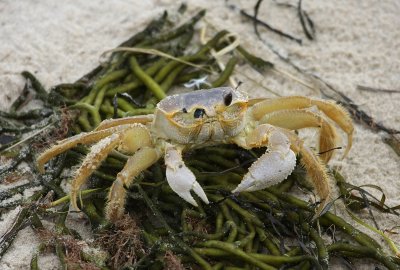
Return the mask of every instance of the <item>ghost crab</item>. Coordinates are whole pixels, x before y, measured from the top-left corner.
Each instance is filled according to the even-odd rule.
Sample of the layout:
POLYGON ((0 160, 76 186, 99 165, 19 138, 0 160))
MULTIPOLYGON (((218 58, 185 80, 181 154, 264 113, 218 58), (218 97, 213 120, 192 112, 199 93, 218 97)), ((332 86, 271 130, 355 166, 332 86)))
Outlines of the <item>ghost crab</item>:
POLYGON ((267 146, 267 152, 251 165, 241 182, 232 192, 256 191, 278 183, 290 175, 296 164, 296 155, 300 154, 302 163, 322 202, 317 212, 321 211, 323 207, 330 199, 329 177, 324 166, 330 159, 338 137, 332 120, 347 134, 348 140, 345 156, 351 147, 353 128, 352 122, 347 112, 340 106, 330 101, 297 96, 250 100, 242 93, 232 88, 223 87, 207 90, 201 90, 184 94, 170 96, 159 102, 153 115, 131 117, 104 121, 92 132, 82 133, 59 142, 39 156, 37 161, 40 172, 44 172, 44 164, 53 157, 79 144, 94 144, 78 170, 72 182, 71 191, 71 208, 78 211, 77 196, 81 186, 114 148, 131 155, 111 186, 106 209, 106 215, 109 220, 115 220, 123 215, 126 195, 125 186, 129 187, 134 181, 135 177, 163 156, 165 160, 167 181, 174 192, 186 201, 195 206, 197 205, 190 192, 192 191, 208 204, 207 196, 191 171, 186 166, 182 158, 182 152, 195 148, 218 144, 235 144, 246 149, 267 146), (320 128, 319 151, 323 154, 319 157, 292 131, 308 127, 320 128), (319 111, 309 110, 313 107, 317 107, 319 111))

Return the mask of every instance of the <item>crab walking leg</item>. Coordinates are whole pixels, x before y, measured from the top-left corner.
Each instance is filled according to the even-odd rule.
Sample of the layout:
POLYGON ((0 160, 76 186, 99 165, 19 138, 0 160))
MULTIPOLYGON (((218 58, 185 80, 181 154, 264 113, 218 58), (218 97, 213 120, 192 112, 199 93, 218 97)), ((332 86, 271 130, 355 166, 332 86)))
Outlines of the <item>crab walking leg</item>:
POLYGON ((325 166, 321 160, 310 148, 306 146, 302 143, 300 138, 294 133, 287 130, 281 129, 291 141, 291 147, 294 152, 300 154, 301 156, 300 162, 305 169, 307 174, 307 178, 314 187, 319 197, 320 197, 321 203, 318 208, 314 217, 318 217, 325 207, 331 200, 331 194, 330 179, 325 166))
POLYGON ((141 116, 136 116, 120 118, 116 119, 109 119, 103 120, 95 130, 96 131, 102 130, 114 127, 123 125, 139 123, 141 124, 145 124, 150 122, 153 121, 153 115, 139 115, 141 116))
POLYGON ((71 194, 70 192, 72 211, 79 211, 77 204, 77 195, 81 187, 87 180, 90 175, 98 168, 101 163, 115 147, 120 146, 119 149, 131 153, 135 152, 143 145, 150 145, 150 134, 146 127, 137 124, 135 125, 130 125, 129 128, 124 129, 101 140, 91 147, 89 154, 85 158, 80 167, 77 171, 71 185, 71 194))
POLYGON ((119 172, 116 178, 110 189, 108 197, 108 202, 106 208, 106 216, 108 220, 113 221, 118 220, 123 215, 126 198, 126 191, 125 187, 129 187, 137 176, 156 162, 159 158, 159 154, 154 148, 150 147, 143 147, 137 151, 134 155, 130 157, 121 172, 119 172))
POLYGON ((172 190, 178 195, 186 201, 195 206, 198 206, 197 203, 192 196, 190 192, 192 189, 207 205, 209 202, 206 195, 204 191, 196 180, 195 176, 184 163, 182 159, 182 154, 181 149, 177 148, 170 144, 166 145, 165 153, 166 175, 168 183, 172 190))
POLYGON ((288 129, 294 130, 311 127, 320 128, 319 144, 320 158, 327 164, 333 155, 334 151, 332 151, 336 146, 336 144, 338 137, 335 127, 331 124, 325 119, 319 115, 313 112, 306 110, 280 110, 268 114, 263 117, 260 121, 260 123, 266 123, 288 129))
POLYGON ((300 109, 309 108, 313 106, 317 106, 319 110, 320 110, 337 124, 338 124, 343 131, 347 134, 348 140, 347 146, 343 158, 347 155, 352 145, 352 139, 354 128, 349 113, 341 106, 333 102, 317 99, 311 99, 306 97, 296 96, 292 96, 290 97, 284 97, 272 99, 268 99, 259 103, 255 104, 252 109, 252 113, 253 117, 257 120, 261 119, 263 116, 272 112, 280 110, 295 109, 300 109))
POLYGON ((312 150, 305 146, 302 146, 300 150, 301 158, 301 163, 305 168, 307 173, 308 179, 312 184, 316 190, 318 195, 320 198, 321 202, 318 207, 316 213, 314 217, 318 217, 325 207, 331 200, 331 191, 329 183, 329 177, 324 165, 319 158, 315 154, 312 150))
POLYGON ((42 153, 40 155, 37 159, 37 166, 40 173, 44 173, 44 164, 48 162, 52 158, 79 144, 88 144, 93 143, 99 141, 104 138, 110 136, 114 132, 111 130, 103 130, 105 131, 97 132, 85 133, 81 133, 75 136, 65 139, 61 141, 57 142, 57 144, 48 149, 42 153))
POLYGON ((89 144, 97 142, 104 138, 109 136, 115 133, 118 133, 130 127, 129 125, 120 126, 112 128, 88 133, 81 133, 72 137, 60 141, 55 145, 43 152, 37 159, 37 165, 39 172, 44 173, 44 164, 54 157, 79 144, 89 144))
POLYGON ((72 211, 80 211, 77 202, 77 196, 81 186, 85 183, 90 175, 98 168, 101 163, 107 156, 116 146, 119 143, 121 135, 117 133, 103 139, 91 147, 89 154, 85 158, 78 170, 76 171, 75 176, 71 184, 70 199, 71 203, 72 211))
POLYGON ((241 182, 232 192, 254 191, 263 189, 267 187, 278 183, 287 178, 293 170, 296 164, 296 156, 289 146, 291 146, 289 138, 283 133, 269 124, 264 124, 257 127, 246 139, 246 148, 258 147, 267 145, 268 149, 266 153, 261 156, 258 160, 253 163, 241 182))

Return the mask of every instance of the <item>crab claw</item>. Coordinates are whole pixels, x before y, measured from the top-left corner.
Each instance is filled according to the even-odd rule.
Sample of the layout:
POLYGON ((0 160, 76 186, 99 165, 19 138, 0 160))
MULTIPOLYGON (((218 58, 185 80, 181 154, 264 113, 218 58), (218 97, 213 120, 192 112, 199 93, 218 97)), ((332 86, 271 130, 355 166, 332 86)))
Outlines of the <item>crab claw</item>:
POLYGON ((287 178, 291 173, 295 167, 296 163, 296 155, 290 148, 290 144, 285 136, 278 132, 274 132, 269 139, 268 147, 268 151, 259 158, 258 160, 253 163, 248 172, 244 177, 240 184, 231 192, 234 193, 246 191, 257 191, 276 184, 287 178))
POLYGON ((165 163, 167 167, 166 171, 166 175, 168 183, 172 190, 178 195, 186 201, 191 204, 197 207, 197 203, 190 193, 192 189, 207 205, 209 202, 206 195, 204 191, 196 180, 195 175, 188 168, 184 163, 182 159, 181 151, 175 148, 170 145, 168 145, 166 149, 165 159, 165 163))

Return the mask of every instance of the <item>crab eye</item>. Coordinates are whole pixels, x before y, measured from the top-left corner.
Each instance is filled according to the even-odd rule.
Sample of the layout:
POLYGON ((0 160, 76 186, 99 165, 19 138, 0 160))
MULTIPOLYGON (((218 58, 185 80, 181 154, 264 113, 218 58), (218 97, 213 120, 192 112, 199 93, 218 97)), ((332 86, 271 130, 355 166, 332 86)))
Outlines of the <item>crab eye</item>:
POLYGON ((205 116, 205 110, 200 108, 197 108, 194 112, 194 118, 198 118, 203 117, 204 114, 205 116))
POLYGON ((183 113, 187 113, 187 109, 185 108, 183 108, 182 111, 183 113))
POLYGON ((232 94, 230 91, 228 94, 224 96, 224 102, 225 106, 229 106, 231 104, 232 100, 232 94))

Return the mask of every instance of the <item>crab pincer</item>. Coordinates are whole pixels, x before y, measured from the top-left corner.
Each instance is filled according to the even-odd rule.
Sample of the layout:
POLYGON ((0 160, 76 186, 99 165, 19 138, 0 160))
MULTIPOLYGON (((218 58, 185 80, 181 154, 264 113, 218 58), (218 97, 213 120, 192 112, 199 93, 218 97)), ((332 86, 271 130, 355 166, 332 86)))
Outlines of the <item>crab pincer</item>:
POLYGON ((260 190, 272 185, 277 184, 287 178, 291 173, 295 167, 296 163, 296 155, 290 148, 290 141, 284 134, 275 130, 271 125, 270 127, 263 125, 254 131, 261 133, 266 137, 268 136, 268 147, 267 152, 263 154, 260 158, 251 165, 248 172, 244 177, 240 184, 231 192, 234 193, 246 191, 255 191, 260 190), (267 130, 268 128, 273 131, 269 132, 267 130))
POLYGON ((197 202, 195 201, 190 192, 191 190, 203 200, 207 205, 209 202, 206 195, 204 191, 196 180, 195 176, 184 163, 182 159, 181 151, 169 144, 166 146, 165 163, 167 168, 166 171, 166 177, 169 185, 173 191, 186 201, 195 206, 198 206, 197 202))

